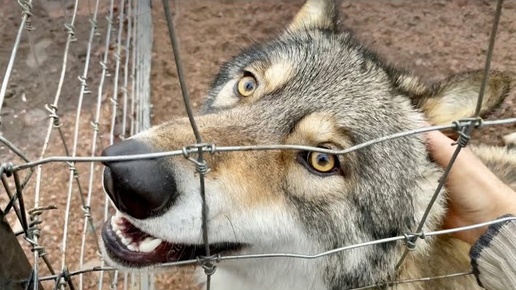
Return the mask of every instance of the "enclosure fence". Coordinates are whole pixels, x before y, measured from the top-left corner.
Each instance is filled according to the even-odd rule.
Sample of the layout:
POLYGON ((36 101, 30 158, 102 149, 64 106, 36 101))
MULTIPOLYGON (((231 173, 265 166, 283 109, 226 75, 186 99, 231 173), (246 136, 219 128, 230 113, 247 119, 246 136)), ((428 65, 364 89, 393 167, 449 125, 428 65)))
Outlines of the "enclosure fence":
MULTIPOLYGON (((151 0, 95 1, 88 13, 89 30, 81 75, 69 77, 70 53, 79 46, 76 32, 80 1, 75 0, 71 9, 64 9, 65 29, 62 35, 65 39, 61 70, 53 98, 44 108, 48 114, 45 137, 38 157, 29 157, 19 146, 1 135, 0 140, 9 151, 0 161, 0 174, 7 201, 0 213, 12 225, 18 222, 21 228, 10 233, 2 229, 0 242, 30 254, 27 263, 20 268, 0 269, 0 283, 9 282, 23 289, 40 289, 45 283, 53 289, 101 289, 105 287, 129 289, 151 289, 155 288, 153 274, 143 272, 139 274, 122 273, 106 265, 100 255, 98 224, 93 217, 93 207, 100 182, 101 162, 152 159, 173 156, 182 156, 195 164, 199 177, 202 202, 204 256, 189 260, 163 264, 158 267, 168 267, 184 265, 198 265, 203 267, 207 278, 206 286, 210 290, 211 276, 216 274, 217 264, 223 261, 246 259, 281 258, 316 259, 340 252, 373 245, 403 241, 407 249, 396 265, 400 267, 410 251, 416 248, 418 239, 477 228, 514 219, 506 218, 466 227, 429 232, 422 232, 429 212, 442 189, 455 160, 462 149, 468 144, 472 131, 478 127, 516 123, 516 118, 488 121, 480 119, 480 111, 495 42, 503 1, 497 1, 487 52, 483 78, 474 119, 458 120, 451 125, 431 126, 389 135, 341 150, 333 150, 301 145, 286 145, 218 146, 203 139, 197 127, 190 103, 180 59, 178 39, 175 32, 173 14, 166 0, 163 3, 183 98, 196 143, 172 151, 112 157, 100 157, 99 152, 105 147, 151 127, 150 81, 152 46, 151 0), (204 155, 225 152, 260 150, 300 150, 336 154, 345 154, 389 140, 436 130, 455 129, 459 135, 455 152, 438 185, 423 217, 416 229, 401 236, 391 237, 343 247, 312 255, 301 253, 269 253, 250 255, 214 255, 210 254, 205 189, 204 179, 210 169, 204 155), (57 210, 56 205, 42 199, 53 190, 44 182, 58 170, 63 171, 63 165, 68 169, 65 206, 59 250, 60 256, 48 256, 47 249, 51 241, 42 242, 44 217, 47 212, 57 210), (77 98, 76 111, 64 121, 58 110, 63 87, 69 82, 75 82, 77 98), (79 219, 74 203, 80 206, 81 240, 77 253, 70 248, 70 229, 79 219), (88 116, 83 104, 89 95, 95 100, 94 111, 88 116), (51 144, 61 144, 64 155, 49 154, 51 144), (64 131, 65 121, 73 124, 73 131, 71 135, 64 131), (79 255, 78 266, 70 262, 71 255, 79 255), (94 62, 95 49, 100 50, 100 61, 94 62), (80 143, 89 138, 89 149, 80 143), (83 127, 89 117, 89 129, 83 127), (99 262, 92 266, 87 260, 99 262), (34 197, 27 201, 32 190, 34 197), (12 235, 18 238, 8 240, 12 235)), ((51 96, 50 80, 45 77, 34 50, 34 30, 39 28, 33 25, 33 4, 31 0, 26 1, 18 0, 21 13, 20 24, 0 90, 0 110, 3 105, 20 45, 23 41, 27 41, 37 64, 36 72, 42 84, 41 95, 51 96)), ((378 287, 471 275, 472 271, 433 277, 424 277, 408 280, 383 281, 354 289, 373 289, 378 287)), ((107 196, 102 195, 102 212, 97 212, 105 222, 114 211, 107 196)))

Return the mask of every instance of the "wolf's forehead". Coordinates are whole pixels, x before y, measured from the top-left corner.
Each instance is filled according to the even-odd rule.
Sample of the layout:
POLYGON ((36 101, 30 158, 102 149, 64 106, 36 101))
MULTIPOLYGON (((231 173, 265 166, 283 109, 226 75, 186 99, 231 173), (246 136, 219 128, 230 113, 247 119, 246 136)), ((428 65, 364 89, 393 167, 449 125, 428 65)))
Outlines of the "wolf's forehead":
POLYGON ((344 34, 328 33, 321 31, 310 31, 302 34, 288 34, 278 39, 250 52, 253 57, 246 57, 249 62, 265 62, 271 65, 279 61, 288 61, 295 70, 298 75, 302 77, 315 79, 320 78, 329 78, 337 76, 347 76, 355 74, 366 75, 365 64, 370 68, 381 69, 382 65, 376 60, 376 56, 359 45, 348 36, 344 34))
MULTIPOLYGON (((364 92, 364 95, 371 96, 366 91, 382 89, 390 89, 391 83, 386 74, 383 65, 375 54, 362 47, 347 34, 314 30, 298 33, 287 33, 276 39, 261 45, 252 47, 244 51, 222 67, 213 87, 215 92, 228 81, 238 76, 251 67, 275 75, 269 79, 277 80, 278 88, 289 87, 284 93, 302 93, 307 94, 319 91, 340 91, 346 94, 364 92)), ((342 100, 342 95, 338 97, 342 100)))
POLYGON ((250 48, 238 55, 222 67, 210 92, 210 97, 205 104, 205 113, 245 106, 252 112, 262 111, 272 123, 282 123, 288 121, 300 120, 304 116, 316 112, 324 112, 335 115, 342 123, 348 123, 347 127, 351 128, 361 120, 376 119, 386 119, 385 110, 379 109, 392 106, 392 83, 389 79, 382 63, 378 62, 375 55, 356 43, 349 35, 323 31, 309 31, 295 34, 286 34, 270 42, 250 48), (258 95, 240 99, 235 93, 235 85, 246 69, 259 74, 262 84, 258 95))
POLYGON ((353 106, 357 105, 368 106, 368 102, 375 104, 379 102, 391 102, 393 84, 386 71, 385 66, 374 53, 359 45, 348 35, 321 32, 315 31, 300 35, 285 36, 279 40, 263 48, 263 56, 269 66, 276 66, 276 64, 283 63, 282 68, 291 75, 279 97, 285 97, 294 102, 299 97, 298 101, 309 102, 318 102, 321 107, 325 105, 320 101, 326 99, 328 106, 338 105, 353 106))

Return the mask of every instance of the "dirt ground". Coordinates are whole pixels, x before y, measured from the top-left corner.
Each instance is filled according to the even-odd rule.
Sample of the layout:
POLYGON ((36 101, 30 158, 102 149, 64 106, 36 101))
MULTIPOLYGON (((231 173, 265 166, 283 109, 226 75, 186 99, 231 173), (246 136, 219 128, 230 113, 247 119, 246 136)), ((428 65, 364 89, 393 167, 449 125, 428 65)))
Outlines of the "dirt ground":
MULTIPOLYGON (((495 1, 433 0, 358 1, 341 1, 343 24, 353 29, 363 43, 377 51, 390 62, 412 69, 417 73, 432 79, 438 79, 464 70, 479 69, 483 67, 495 1)), ((186 77, 194 108, 198 108, 219 66, 231 56, 252 43, 266 40, 282 31, 303 1, 200 0, 179 0, 173 5, 186 77)), ((9 85, 7 97, 0 113, 2 117, 1 134, 21 149, 32 160, 40 155, 48 123, 48 113, 44 108, 54 97, 59 77, 66 35, 63 24, 65 18, 70 15, 73 1, 41 0, 34 3, 32 42, 38 58, 41 77, 35 59, 31 57, 29 39, 23 37, 9 85)), ((72 187, 66 255, 61 254, 70 171, 66 164, 51 164, 43 166, 40 205, 56 205, 58 210, 44 212, 40 243, 45 246, 47 256, 56 270, 60 271, 63 259, 71 271, 78 269, 84 219, 80 196, 87 198, 90 164, 76 164, 82 188, 82 195, 76 186, 72 187)), ((164 18, 161 1, 153 1, 154 43, 151 80, 154 124, 185 115, 164 18)), ((75 29, 77 40, 71 46, 66 75, 58 111, 63 124, 61 128, 68 147, 72 144, 77 102, 80 86, 77 78, 82 72, 90 26, 88 20, 93 0, 81 3, 75 29)), ((516 1, 505 1, 492 65, 493 69, 516 72, 516 1)), ((20 20, 20 10, 15 1, 0 0, 0 48, 0 72, 5 72, 20 20)), ((86 96, 81 112, 80 137, 77 152, 81 157, 91 155, 92 137, 91 123, 97 94, 86 96)), ((158 280, 157 289, 195 289, 191 282, 190 268, 181 270, 167 269, 158 280)), ((95 165, 93 175, 91 214, 97 228, 101 226, 104 213, 105 198, 100 185, 101 166, 95 165)), ((501 145, 501 136, 516 130, 516 125, 483 128, 475 133, 474 141, 501 145)), ((102 115, 98 153, 108 142, 111 109, 109 101, 111 87, 107 85, 102 101, 102 115)), ((96 93, 100 71, 98 64, 103 54, 103 37, 95 38, 91 64, 95 63, 87 80, 89 88, 96 93)), ((96 252, 94 234, 86 233, 85 264, 89 267, 101 264, 96 252)), ((489 119, 515 117, 513 106, 516 99, 516 92, 512 94, 489 119)), ((58 133, 54 131, 46 156, 64 155, 65 151, 58 133)), ((35 178, 24 191, 28 208, 34 207, 35 178)), ((105 17, 108 1, 102 2, 98 24, 103 36, 106 26, 105 17)), ((22 162, 5 148, 0 147, 1 162, 22 162)), ((84 289, 95 289, 97 273, 84 275, 84 289)), ((2 207, 7 203, 6 195, 2 193, 0 199, 2 207)), ((13 222, 13 227, 19 230, 19 225, 13 222)), ((114 57, 109 64, 112 70, 114 57)))

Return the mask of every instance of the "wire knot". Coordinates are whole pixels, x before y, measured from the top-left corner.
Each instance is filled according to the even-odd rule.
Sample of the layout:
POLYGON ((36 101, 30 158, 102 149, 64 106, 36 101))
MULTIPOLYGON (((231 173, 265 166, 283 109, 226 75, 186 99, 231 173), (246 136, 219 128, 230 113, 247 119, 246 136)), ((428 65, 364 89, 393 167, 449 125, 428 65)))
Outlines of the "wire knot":
POLYGON ((87 80, 85 76, 83 76, 79 75, 78 78, 81 84, 83 91, 84 94, 91 94, 91 92, 88 87, 87 82, 87 80))
POLYGON ((457 145, 461 147, 466 147, 469 142, 471 138, 471 136, 466 133, 468 131, 466 131, 468 127, 473 125, 473 128, 479 128, 483 126, 483 119, 479 117, 475 118, 467 118, 459 120, 457 120, 453 122, 454 128, 457 132, 459 136, 458 140, 451 145, 457 145))
POLYGON ((99 63, 101 67, 104 71, 107 71, 108 68, 106 63, 104 61, 100 61, 99 63))
POLYGON ((63 125, 60 119, 59 115, 57 115, 57 110, 58 110, 57 106, 56 106, 52 104, 47 104, 46 103, 45 108, 49 113, 49 118, 51 118, 54 120, 53 125, 54 128, 58 128, 62 126, 63 125))
POLYGON ((214 261, 217 263, 220 262, 220 254, 216 254, 208 257, 204 257, 204 256, 197 257, 197 261, 198 263, 204 270, 205 275, 209 276, 213 275, 216 271, 216 266, 211 262, 214 261))
POLYGON ((457 133, 459 134, 459 136, 458 140, 455 142, 451 144, 453 145, 457 145, 461 147, 466 147, 469 142, 471 138, 471 136, 467 135, 465 132, 461 131, 457 133))
POLYGON ((21 6, 22 10, 22 16, 25 16, 25 14, 27 18, 31 17, 33 15, 31 11, 32 9, 32 5, 31 1, 26 1, 18 0, 18 4, 21 6))
POLYGON ((68 164, 69 168, 69 169, 72 173, 74 178, 78 178, 79 174, 74 162, 65 162, 68 164))
POLYGON ((70 279, 70 274, 67 268, 68 267, 64 267, 62 271, 57 275, 56 280, 58 284, 56 285, 56 289, 59 289, 66 284, 67 284, 70 279))
POLYGON ((458 132, 460 132, 466 127, 472 125, 470 124, 474 124, 474 128, 477 129, 483 127, 484 123, 484 121, 481 117, 477 117, 475 118, 466 118, 458 120, 453 121, 452 123, 455 127, 453 129, 458 132))
POLYGON ((209 262, 204 264, 203 263, 202 267, 204 270, 205 275, 209 276, 213 275, 216 271, 216 266, 209 262))
POLYGON ((27 210, 30 217, 30 223, 27 230, 26 234, 24 238, 31 246, 31 251, 37 253, 40 258, 46 255, 45 248, 38 243, 37 239, 40 235, 40 230, 39 225, 43 222, 39 218, 43 211, 54 209, 58 208, 54 205, 49 205, 51 206, 38 207, 27 210))
POLYGON ((93 130, 98 132, 99 130, 99 123, 95 121, 93 121, 89 124, 91 124, 93 128, 93 130))
POLYGON ((69 23, 65 23, 64 25, 67 32, 69 36, 70 41, 73 42, 77 40, 74 29, 74 27, 73 25, 69 23))
POLYGON ((204 160, 200 161, 196 161, 195 163, 196 165, 196 169, 198 173, 204 175, 208 173, 210 169, 206 161, 204 160))
POLYGON ((196 165, 196 171, 200 174, 204 175, 208 173, 210 170, 209 166, 205 160, 201 159, 196 159, 192 157, 191 158, 191 153, 194 152, 198 151, 199 149, 203 152, 210 152, 208 153, 213 154, 216 152, 216 148, 214 144, 202 143, 200 144, 196 144, 188 146, 184 146, 182 149, 183 156, 188 160, 192 162, 196 165))
POLYGON ((416 233, 412 233, 408 232, 410 233, 406 233, 403 235, 405 239, 405 245, 406 245, 408 250, 410 251, 414 251, 416 248, 416 242, 418 238, 424 239, 426 237, 424 232, 416 233))
POLYGON ((97 21, 91 18, 90 17, 89 21, 93 29, 93 30, 95 34, 98 27, 97 22, 97 21))
POLYGON ((86 205, 85 205, 81 207, 82 210, 84 214, 85 219, 86 218, 90 218, 91 216, 90 212, 91 208, 90 206, 86 205))
POLYGON ((0 165, 0 175, 3 174, 4 174, 8 177, 11 177, 13 173, 14 169, 14 167, 13 163, 9 162, 8 163, 4 163, 0 165))

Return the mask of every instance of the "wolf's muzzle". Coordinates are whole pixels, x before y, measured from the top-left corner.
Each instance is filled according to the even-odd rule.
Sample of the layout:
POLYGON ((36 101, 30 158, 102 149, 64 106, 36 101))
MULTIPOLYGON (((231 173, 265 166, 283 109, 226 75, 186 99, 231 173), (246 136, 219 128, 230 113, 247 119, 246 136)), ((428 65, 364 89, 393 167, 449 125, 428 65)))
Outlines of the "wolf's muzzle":
MULTIPOLYGON (((177 197, 176 184, 171 172, 164 165, 163 159, 141 159, 143 160, 123 161, 118 161, 102 162, 106 167, 104 170, 104 189, 119 210, 137 219, 144 219, 150 217, 159 215, 165 211, 177 197)), ((131 139, 109 146, 102 152, 102 156, 114 156, 125 155, 144 154, 153 152, 151 147, 138 140, 131 139)))

